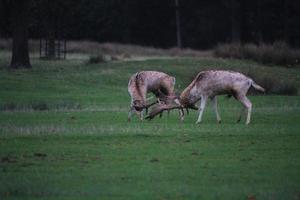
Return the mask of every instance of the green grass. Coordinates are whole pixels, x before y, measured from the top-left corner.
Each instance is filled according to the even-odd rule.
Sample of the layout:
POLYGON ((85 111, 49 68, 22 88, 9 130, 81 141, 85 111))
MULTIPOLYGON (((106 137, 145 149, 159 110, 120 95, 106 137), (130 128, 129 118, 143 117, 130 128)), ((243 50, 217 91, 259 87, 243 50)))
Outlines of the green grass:
POLYGON ((280 80, 292 80, 300 88, 300 69, 289 69, 275 66, 271 68, 247 61, 206 58, 180 58, 152 59, 140 61, 122 61, 91 65, 87 63, 87 59, 71 59, 64 61, 42 61, 32 58, 33 70, 8 71, 3 67, 9 61, 6 52, 0 52, 0 199, 252 199, 300 199, 300 96, 250 96, 253 106, 252 122, 249 126, 235 123, 241 105, 232 98, 219 97, 219 108, 223 124, 217 124, 209 104, 205 112, 202 124, 196 125, 197 112, 191 112, 183 123, 179 123, 177 112, 172 111, 169 117, 165 114, 163 118, 141 122, 135 117, 132 123, 126 123, 129 103, 129 97, 127 93, 127 82, 130 75, 139 70, 162 70, 177 77, 177 90, 181 91, 191 80, 194 74, 204 69, 231 69, 245 72, 249 71, 278 78, 280 80))

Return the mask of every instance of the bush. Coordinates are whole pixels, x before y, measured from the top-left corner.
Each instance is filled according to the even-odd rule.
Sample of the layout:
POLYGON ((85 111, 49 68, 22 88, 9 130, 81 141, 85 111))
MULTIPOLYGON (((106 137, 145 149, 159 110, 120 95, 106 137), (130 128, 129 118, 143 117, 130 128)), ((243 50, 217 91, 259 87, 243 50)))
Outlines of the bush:
POLYGON ((100 54, 98 55, 96 55, 90 56, 88 63, 91 64, 95 64, 102 63, 106 62, 106 59, 104 55, 100 54))
POLYGON ((249 78, 250 77, 257 83, 266 89, 266 94, 288 95, 296 95, 298 94, 298 90, 296 86, 295 82, 288 80, 281 80, 277 77, 275 77, 271 75, 262 74, 257 72, 253 72, 248 74, 249 78))
POLYGON ((240 59, 243 58, 241 53, 242 51, 242 46, 238 43, 234 43, 230 44, 221 44, 217 46, 214 50, 214 55, 218 57, 229 58, 236 58, 240 59))
POLYGON ((290 48, 286 43, 281 41, 278 41, 270 45, 266 44, 257 45, 253 44, 248 44, 242 45, 238 43, 226 44, 221 44, 217 46, 214 50, 214 55, 217 57, 227 58, 248 59, 256 61, 260 63, 267 64, 272 64, 288 66, 293 66, 299 64, 300 55, 300 51, 290 48))
POLYGON ((0 105, 0 110, 3 111, 14 110, 18 107, 17 106, 14 102, 9 102, 1 104, 0 105))

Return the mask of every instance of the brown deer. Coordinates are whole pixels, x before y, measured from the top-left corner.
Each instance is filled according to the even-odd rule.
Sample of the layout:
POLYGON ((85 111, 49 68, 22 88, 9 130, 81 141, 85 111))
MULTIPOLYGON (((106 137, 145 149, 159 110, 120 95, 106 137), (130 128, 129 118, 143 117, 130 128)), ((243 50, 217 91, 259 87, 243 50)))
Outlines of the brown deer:
POLYGON ((179 99, 180 105, 169 104, 165 105, 160 105, 153 109, 147 118, 147 119, 151 119, 166 110, 179 109, 191 107, 195 107, 194 104, 200 100, 199 109, 199 114, 198 119, 195 123, 200 123, 202 119, 203 112, 207 101, 209 97, 212 102, 213 109, 216 115, 217 120, 220 124, 221 120, 217 107, 217 100, 216 96, 219 95, 226 94, 233 97, 237 100, 243 104, 243 108, 239 116, 238 121, 239 122, 245 110, 247 110, 246 124, 250 123, 252 104, 246 96, 248 91, 251 86, 257 90, 263 92, 266 90, 257 84, 250 78, 238 72, 230 71, 215 70, 206 71, 200 72, 192 82, 181 94, 179 99))
POLYGON ((175 94, 174 90, 175 82, 175 78, 165 73, 156 71, 140 71, 131 76, 128 85, 128 91, 131 97, 131 101, 130 110, 128 116, 128 121, 131 121, 132 113, 134 112, 138 115, 141 120, 143 120, 143 111, 148 109, 151 106, 157 103, 162 104, 170 104, 172 100, 174 100, 175 94), (151 92, 157 97, 157 101, 150 104, 147 104, 146 94, 151 92))

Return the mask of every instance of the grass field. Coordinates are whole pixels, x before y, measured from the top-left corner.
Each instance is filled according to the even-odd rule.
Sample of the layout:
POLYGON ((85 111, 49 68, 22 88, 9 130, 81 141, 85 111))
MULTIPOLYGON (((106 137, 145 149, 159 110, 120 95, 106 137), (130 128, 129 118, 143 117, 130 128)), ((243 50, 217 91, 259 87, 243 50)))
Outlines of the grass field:
POLYGON ((223 199, 300 199, 300 96, 261 95, 249 97, 253 103, 252 123, 248 126, 241 123, 237 124, 236 119, 241 105, 232 98, 219 97, 219 108, 223 124, 217 124, 209 104, 205 112, 202 125, 195 125, 197 113, 192 111, 183 124, 179 122, 177 112, 173 111, 170 116, 142 122, 135 118, 132 123, 127 123, 127 115, 129 103, 129 97, 127 93, 127 82, 130 75, 140 70, 162 70, 177 77, 177 90, 181 91, 191 80, 196 73, 204 69, 228 69, 274 77, 280 81, 291 80, 300 88, 300 68, 290 69, 275 66, 269 67, 246 61, 209 58, 161 58, 120 61, 97 64, 87 64, 86 57, 71 56, 69 60, 57 61, 41 61, 36 58, 32 59, 33 70, 9 71, 3 67, 9 62, 8 52, 0 52, 0 199, 223 199))

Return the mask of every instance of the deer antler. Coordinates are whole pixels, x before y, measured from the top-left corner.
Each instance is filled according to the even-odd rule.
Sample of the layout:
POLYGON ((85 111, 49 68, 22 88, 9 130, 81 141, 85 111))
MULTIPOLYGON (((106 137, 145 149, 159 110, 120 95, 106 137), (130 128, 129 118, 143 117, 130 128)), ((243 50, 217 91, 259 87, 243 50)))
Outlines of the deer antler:
MULTIPOLYGON (((159 99, 166 104, 168 104, 173 100, 177 97, 174 95, 167 95, 163 93, 160 91, 159 90, 156 94, 159 99)), ((144 107, 146 110, 146 114, 148 114, 148 108, 158 103, 159 103, 158 99, 157 101, 151 103, 144 106, 144 107)))
POLYGON ((158 101, 156 101, 154 102, 149 104, 145 106, 146 112, 147 115, 148 113, 148 108, 158 103, 158 101))
POLYGON ((184 116, 184 114, 183 107, 180 105, 170 105, 162 104, 160 105, 159 105, 153 109, 152 109, 150 113, 146 118, 146 119, 150 120, 154 118, 157 115, 163 112, 163 111, 177 109, 181 109, 184 116))

